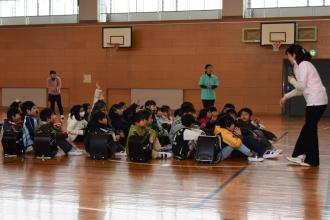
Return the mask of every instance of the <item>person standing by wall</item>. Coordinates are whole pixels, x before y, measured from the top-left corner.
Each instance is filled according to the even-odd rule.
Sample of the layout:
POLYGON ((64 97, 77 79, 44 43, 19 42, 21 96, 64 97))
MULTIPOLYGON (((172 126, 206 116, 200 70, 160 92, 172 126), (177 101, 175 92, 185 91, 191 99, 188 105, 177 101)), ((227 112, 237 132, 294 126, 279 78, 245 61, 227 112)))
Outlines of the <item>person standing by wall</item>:
POLYGON ((201 76, 199 81, 199 85, 201 89, 201 98, 203 105, 204 108, 213 107, 215 103, 216 97, 215 89, 218 88, 219 84, 218 77, 214 74, 213 73, 213 65, 211 64, 206 64, 205 67, 205 71, 202 76, 201 76))
POLYGON ((61 91, 62 83, 60 78, 57 74, 55 70, 50 70, 50 75, 47 80, 47 86, 50 104, 51 109, 55 112, 55 103, 56 101, 61 117, 62 121, 64 118, 62 103, 61 98, 61 91))

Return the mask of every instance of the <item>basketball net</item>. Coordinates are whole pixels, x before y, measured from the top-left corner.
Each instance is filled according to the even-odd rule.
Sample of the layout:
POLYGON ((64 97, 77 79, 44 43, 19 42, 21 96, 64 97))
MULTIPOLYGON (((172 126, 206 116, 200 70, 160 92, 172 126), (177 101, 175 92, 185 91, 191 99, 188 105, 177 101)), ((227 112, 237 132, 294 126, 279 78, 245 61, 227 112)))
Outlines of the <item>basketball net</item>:
POLYGON ((273 47, 273 51, 278 52, 283 41, 279 41, 281 40, 277 41, 271 41, 273 47))
POLYGON ((110 56, 114 56, 112 55, 116 54, 119 49, 120 44, 118 43, 107 43, 108 46, 107 51, 107 57, 108 55, 110 56))

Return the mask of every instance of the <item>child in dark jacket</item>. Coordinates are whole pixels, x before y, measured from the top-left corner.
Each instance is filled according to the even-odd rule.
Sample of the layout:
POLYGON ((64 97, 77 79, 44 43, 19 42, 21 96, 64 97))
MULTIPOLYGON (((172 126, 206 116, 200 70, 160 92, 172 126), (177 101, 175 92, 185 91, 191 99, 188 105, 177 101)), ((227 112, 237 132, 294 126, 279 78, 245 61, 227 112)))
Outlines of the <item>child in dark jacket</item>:
POLYGON ((109 135, 112 139, 113 143, 112 146, 107 146, 112 148, 107 150, 110 150, 108 151, 114 153, 119 152, 124 150, 122 146, 118 143, 119 138, 120 140, 120 135, 116 135, 114 131, 110 125, 109 127, 108 116, 108 115, 101 111, 99 111, 94 114, 86 129, 85 147, 87 152, 90 153, 90 150, 93 146, 90 145, 90 140, 91 136, 95 134, 98 135, 109 135))
POLYGON ((33 151, 34 137, 34 131, 37 125, 37 119, 39 112, 38 107, 31 101, 26 101, 21 104, 21 108, 23 116, 23 143, 25 150, 26 153, 33 151))
POLYGON ((120 135, 120 143, 124 146, 126 143, 127 137, 129 130, 129 124, 124 118, 124 110, 121 104, 114 104, 110 109, 109 113, 109 117, 111 121, 111 124, 116 133, 120 135))
POLYGON ((18 108, 10 108, 7 112, 7 118, 4 122, 2 129, 3 129, 3 136, 15 134, 16 136, 16 143, 19 148, 19 150, 22 154, 24 152, 23 143, 23 138, 22 121, 20 112, 18 108))
MULTIPOLYGON (((68 136, 68 134, 62 131, 62 130, 59 124, 56 116, 52 110, 48 108, 44 108, 40 113, 40 118, 41 120, 40 125, 36 132, 39 132, 45 134, 53 135, 55 138, 55 144, 61 148, 64 152, 65 153, 72 156, 78 156, 83 154, 80 150, 76 149, 66 140, 68 136)), ((59 153, 58 156, 60 155, 59 153)))

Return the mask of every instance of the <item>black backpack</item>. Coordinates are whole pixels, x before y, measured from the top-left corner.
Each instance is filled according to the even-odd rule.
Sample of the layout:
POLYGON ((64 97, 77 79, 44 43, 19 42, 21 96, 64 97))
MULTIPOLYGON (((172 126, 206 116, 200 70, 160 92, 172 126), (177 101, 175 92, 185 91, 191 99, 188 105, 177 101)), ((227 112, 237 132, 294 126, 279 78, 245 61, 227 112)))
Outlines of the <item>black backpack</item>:
POLYGON ((151 134, 148 134, 143 136, 139 136, 139 135, 135 133, 135 134, 129 137, 128 144, 128 152, 129 160, 135 162, 146 162, 150 160, 152 156, 152 147, 149 141, 150 135, 151 134))
POLYGON ((24 154, 24 149, 22 139, 22 133, 18 132, 14 132, 4 131, 2 138, 2 143, 4 156, 16 156, 24 154))
POLYGON ((34 143, 33 148, 35 155, 38 159, 49 159, 53 157, 57 154, 58 150, 55 139, 55 135, 53 134, 49 134, 43 133, 39 131, 36 131, 35 134, 34 139, 34 143))
POLYGON ((179 130, 174 134, 172 146, 172 150, 175 157, 176 158, 180 160, 183 160, 188 159, 189 145, 189 141, 185 141, 183 135, 185 130, 189 128, 182 128, 179 130))
POLYGON ((221 154, 220 153, 222 149, 221 146, 221 137, 219 136, 209 136, 203 135, 198 138, 197 143, 195 158, 196 162, 201 162, 216 163, 220 162, 221 158, 221 154))
POLYGON ((103 134, 95 132, 90 132, 86 138, 87 140, 85 143, 85 147, 89 154, 90 154, 90 158, 93 160, 106 160, 112 157, 112 156, 115 152, 115 146, 112 135, 107 134, 103 134))

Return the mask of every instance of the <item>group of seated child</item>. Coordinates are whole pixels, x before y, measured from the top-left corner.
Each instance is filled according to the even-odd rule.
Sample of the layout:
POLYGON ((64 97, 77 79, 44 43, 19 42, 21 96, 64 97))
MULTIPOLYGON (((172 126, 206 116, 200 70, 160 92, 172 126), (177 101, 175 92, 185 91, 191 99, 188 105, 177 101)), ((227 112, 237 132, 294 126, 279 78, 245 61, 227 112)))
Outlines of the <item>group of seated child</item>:
POLYGON ((248 108, 243 108, 237 113, 234 104, 226 104, 220 113, 215 106, 200 110, 198 117, 193 103, 185 102, 174 113, 172 118, 170 107, 165 105, 158 108, 155 101, 149 100, 142 106, 135 103, 129 106, 122 102, 112 105, 109 110, 104 100, 102 88, 97 85, 94 96, 93 105, 88 104, 76 105, 72 107, 67 119, 67 128, 63 130, 63 123, 50 108, 45 108, 40 111, 32 101, 14 102, 9 108, 3 127, 3 133, 10 132, 17 132, 17 141, 21 143, 23 153, 33 152, 34 138, 36 132, 55 135, 55 142, 59 149, 56 156, 69 155, 83 155, 84 151, 77 148, 76 143, 84 143, 86 152, 90 153, 93 146, 90 142, 91 134, 108 135, 112 140, 114 144, 109 151, 112 155, 129 153, 128 144, 132 135, 148 136, 152 149, 152 159, 169 158, 173 156, 179 160, 192 158, 196 150, 198 138, 202 135, 220 135, 222 142, 222 149, 219 155, 221 160, 240 154, 245 155, 251 163, 277 157, 281 154, 281 150, 274 148, 273 143, 277 141, 277 137, 271 132, 266 130, 260 122, 252 119, 253 111, 248 108), (177 133, 182 130, 182 141, 188 144, 187 151, 178 153, 172 148, 177 142, 177 133))

